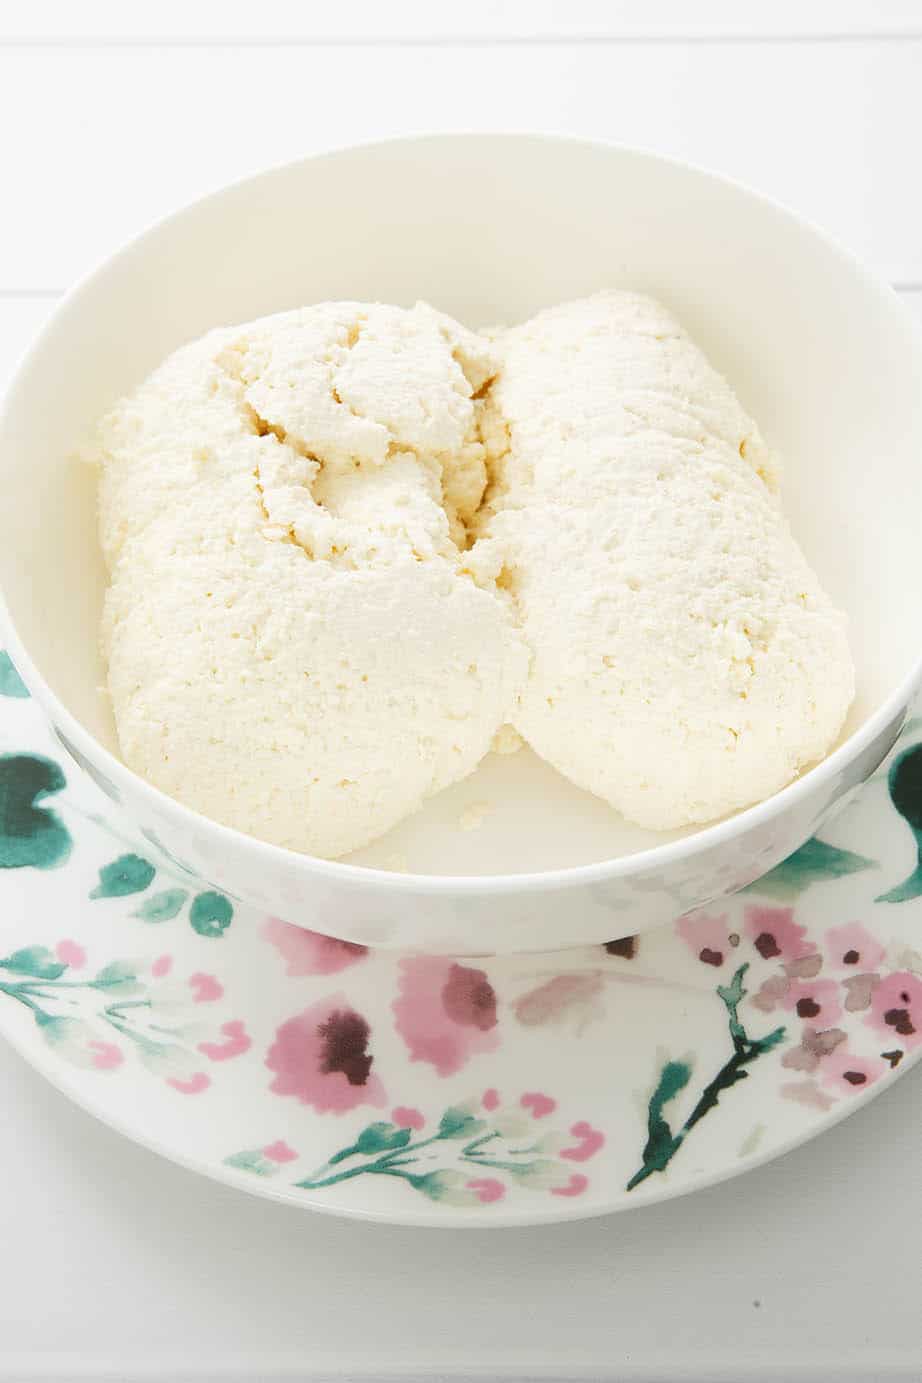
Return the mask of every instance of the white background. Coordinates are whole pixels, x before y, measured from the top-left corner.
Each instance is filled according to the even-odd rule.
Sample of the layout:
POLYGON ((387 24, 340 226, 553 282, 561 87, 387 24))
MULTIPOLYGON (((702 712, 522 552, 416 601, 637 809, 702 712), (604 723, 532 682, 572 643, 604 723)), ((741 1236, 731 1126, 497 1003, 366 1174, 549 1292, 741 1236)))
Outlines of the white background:
MULTIPOLYGON (((0 1380, 244 1380, 455 1376, 632 1380, 917 1380, 922 1377, 922 1067, 826 1137, 762 1171, 692 1198, 594 1223, 494 1233, 406 1231, 330 1220, 240 1196, 157 1161, 72 1108, 4 1047, 0 1049, 0 1380)), ((4 3, 0 4, 0 375, 5 374, 62 289, 144 223, 226 180, 315 149, 399 133, 457 129, 541 129, 606 137, 664 151, 737 176, 810 216, 891 279, 922 318, 922 6, 912 0, 674 0, 369 3, 310 4, 308 0, 4 3)))

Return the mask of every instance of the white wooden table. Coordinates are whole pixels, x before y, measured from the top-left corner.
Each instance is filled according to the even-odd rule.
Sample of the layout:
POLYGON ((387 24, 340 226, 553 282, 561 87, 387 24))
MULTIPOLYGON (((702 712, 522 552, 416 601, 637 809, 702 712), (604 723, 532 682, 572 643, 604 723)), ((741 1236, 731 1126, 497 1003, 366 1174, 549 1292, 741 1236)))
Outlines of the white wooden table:
MULTIPOLYGON (((595 1223, 495 1234, 438 1235, 333 1221, 241 1197, 158 1161, 73 1109, 8 1050, 0 1047, 0 1380, 245 1380, 454 1376, 652 1380, 918 1380, 922 1375, 922 1070, 819 1141, 758 1173, 689 1199, 595 1223)), ((922 120, 922 6, 912 0, 730 0, 533 3, 400 4, 226 3, 33 3, 0 5, 0 375, 5 374, 62 289, 146 222, 229 178, 324 147, 419 130, 534 128, 605 137, 656 149, 733 174, 812 217, 891 279, 922 317, 922 202, 917 152, 922 120)))

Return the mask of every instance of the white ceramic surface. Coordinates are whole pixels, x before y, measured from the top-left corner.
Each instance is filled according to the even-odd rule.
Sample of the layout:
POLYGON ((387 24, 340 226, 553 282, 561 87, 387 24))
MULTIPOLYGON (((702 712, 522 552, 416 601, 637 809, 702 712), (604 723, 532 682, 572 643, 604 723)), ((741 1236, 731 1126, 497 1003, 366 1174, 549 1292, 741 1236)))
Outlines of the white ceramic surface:
POLYGON ((912 722, 891 761, 823 834, 743 894, 644 936, 544 955, 483 960, 369 951, 236 905, 137 839, 88 779, 65 761, 9 663, 0 658, 0 1030, 53 1082, 115 1128, 199 1172, 293 1205, 399 1223, 441 1226, 525 1224, 595 1215, 691 1191, 766 1161, 837 1121, 922 1055, 922 956, 918 948, 922 882, 922 719, 912 722))
POLYGON ((801 220, 733 184, 658 158, 607 146, 529 136, 443 136, 351 150, 289 166, 233 186, 169 219, 111 259, 57 309, 13 382, 0 423, 0 463, 7 504, 0 518, 0 578, 13 625, 10 646, 63 743, 141 826, 179 861, 254 905, 361 943, 446 952, 516 951, 602 941, 621 930, 640 931, 749 881, 796 849, 847 791, 873 770, 895 738, 918 675, 922 614, 914 598, 915 524, 904 499, 922 443, 922 356, 909 320, 896 297, 801 220), (545 304, 614 283, 657 293, 677 311, 732 382, 788 462, 786 496, 796 531, 829 589, 850 613, 860 689, 847 741, 820 767, 766 804, 665 846, 570 787, 526 754, 480 772, 350 864, 329 864, 277 850, 208 822, 147 787, 117 760, 95 652, 101 577, 93 529, 93 476, 66 457, 95 417, 171 348, 210 326, 329 296, 377 297, 406 303, 421 295, 471 323, 520 317, 545 304), (465 808, 486 795, 495 809, 476 833, 458 829, 465 808), (411 873, 385 871, 402 854, 411 873), (461 194, 487 185, 489 198, 461 194))

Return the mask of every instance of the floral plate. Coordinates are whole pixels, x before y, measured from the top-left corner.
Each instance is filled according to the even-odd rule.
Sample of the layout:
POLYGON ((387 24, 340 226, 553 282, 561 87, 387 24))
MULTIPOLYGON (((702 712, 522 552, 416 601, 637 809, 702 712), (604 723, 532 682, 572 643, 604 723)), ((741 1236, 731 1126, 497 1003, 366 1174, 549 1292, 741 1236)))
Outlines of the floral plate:
POLYGON ((604 1213, 690 1191, 764 1162, 839 1120, 922 1054, 922 843, 922 718, 910 723, 888 762, 823 831, 781 866, 734 899, 642 937, 550 954, 480 959, 375 953, 255 913, 194 878, 110 818, 111 805, 61 754, 5 654, 0 658, 0 1031, 59 1088, 106 1122, 167 1157, 232 1185, 304 1207, 401 1223, 447 1226, 541 1222, 604 1213))

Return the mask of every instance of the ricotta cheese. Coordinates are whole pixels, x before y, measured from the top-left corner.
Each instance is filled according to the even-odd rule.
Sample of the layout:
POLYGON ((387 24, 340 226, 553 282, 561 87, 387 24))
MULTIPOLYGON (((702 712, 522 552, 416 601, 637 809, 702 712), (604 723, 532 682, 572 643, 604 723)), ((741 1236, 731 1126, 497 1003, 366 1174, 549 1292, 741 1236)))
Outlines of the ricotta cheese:
POLYGON ((422 303, 410 310, 374 304, 321 304, 212 333, 177 352, 104 420, 99 432, 101 540, 109 572, 102 636, 121 751, 128 764, 161 789, 207 815, 280 846, 332 858, 359 848, 419 808, 426 798, 471 773, 489 749, 513 753, 523 739, 562 773, 644 827, 664 830, 708 821, 767 797, 828 751, 839 733, 855 688, 845 626, 791 535, 779 503, 777 462, 731 390, 668 312, 648 297, 616 291, 552 309, 515 328, 477 336, 422 303))
POLYGON ((102 623, 119 744, 126 762, 159 788, 211 817, 279 845, 333 858, 359 847, 417 809, 425 798, 470 773, 486 753, 524 675, 526 657, 506 599, 476 584, 464 568, 467 524, 480 503, 486 478, 474 396, 496 371, 488 344, 423 304, 413 309, 346 303, 307 308, 213 333, 177 352, 105 420, 100 431, 100 533, 110 577, 102 623))
POLYGON ((795 542, 779 505, 777 462, 732 391, 666 309, 637 293, 611 292, 544 311, 522 326, 494 333, 501 364, 482 426, 493 481, 478 521, 480 562, 489 557, 501 587, 511 594, 533 660, 510 720, 532 748, 570 779, 611 802, 626 818, 656 830, 709 821, 770 796, 829 750, 839 733, 855 689, 844 616, 834 608, 795 542))

